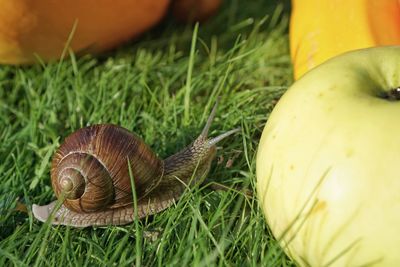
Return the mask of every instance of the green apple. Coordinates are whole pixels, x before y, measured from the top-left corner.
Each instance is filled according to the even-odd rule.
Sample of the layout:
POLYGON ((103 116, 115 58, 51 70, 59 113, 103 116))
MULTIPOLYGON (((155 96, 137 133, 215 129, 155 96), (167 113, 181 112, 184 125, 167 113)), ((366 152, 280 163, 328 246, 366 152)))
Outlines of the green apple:
POLYGON ((281 99, 269 118, 262 135, 257 154, 257 192, 264 214, 273 233, 289 256, 302 266, 400 266, 400 100, 400 47, 379 47, 354 51, 341 55, 326 62, 311 71, 294 83, 281 99))

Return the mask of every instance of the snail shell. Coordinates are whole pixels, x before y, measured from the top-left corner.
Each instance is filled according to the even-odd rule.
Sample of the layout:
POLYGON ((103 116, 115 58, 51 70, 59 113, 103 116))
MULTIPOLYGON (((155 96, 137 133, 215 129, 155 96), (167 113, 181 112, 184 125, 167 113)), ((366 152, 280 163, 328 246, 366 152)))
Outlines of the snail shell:
POLYGON ((106 208, 115 208, 132 204, 132 195, 130 178, 128 164, 130 164, 131 172, 138 196, 143 196, 155 185, 160 181, 163 173, 163 163, 139 137, 125 129, 114 125, 101 124, 83 128, 70 135, 55 153, 52 163, 51 174, 52 186, 57 197, 64 191, 65 197, 64 205, 69 209, 78 212, 91 212, 106 208))
POLYGON ((33 205, 33 213, 36 218, 44 222, 50 217, 53 224, 61 224, 82 227, 94 225, 125 224, 133 221, 136 217, 141 218, 159 212, 170 206, 183 192, 187 186, 201 182, 207 174, 215 154, 215 144, 226 137, 240 130, 238 128, 211 139, 207 138, 209 128, 215 115, 216 104, 205 127, 199 137, 186 148, 164 160, 159 159, 155 153, 136 135, 121 127, 109 124, 95 125, 80 129, 68 136, 53 157, 51 172, 52 187, 58 200, 44 206, 33 205), (132 187, 135 188, 137 199, 137 209, 135 214, 132 187))

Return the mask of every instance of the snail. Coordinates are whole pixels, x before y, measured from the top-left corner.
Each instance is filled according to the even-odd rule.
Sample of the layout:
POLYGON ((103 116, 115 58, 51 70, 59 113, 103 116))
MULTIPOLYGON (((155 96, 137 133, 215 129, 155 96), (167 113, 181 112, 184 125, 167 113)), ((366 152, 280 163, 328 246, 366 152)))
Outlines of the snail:
POLYGON ((201 183, 208 172, 216 151, 216 143, 228 136, 239 131, 239 128, 228 131, 214 138, 207 138, 210 126, 215 116, 217 105, 216 103, 201 133, 189 146, 162 161, 137 135, 124 128, 110 124, 100 124, 82 128, 68 136, 64 142, 54 154, 51 166, 51 183, 56 196, 60 201, 56 201, 44 206, 32 205, 33 216, 44 223, 51 216, 51 223, 79 227, 129 224, 136 218, 142 218, 159 212, 171 206, 182 194, 186 187, 201 183), (137 201, 137 213, 134 212, 134 207, 131 180, 133 178, 137 201))

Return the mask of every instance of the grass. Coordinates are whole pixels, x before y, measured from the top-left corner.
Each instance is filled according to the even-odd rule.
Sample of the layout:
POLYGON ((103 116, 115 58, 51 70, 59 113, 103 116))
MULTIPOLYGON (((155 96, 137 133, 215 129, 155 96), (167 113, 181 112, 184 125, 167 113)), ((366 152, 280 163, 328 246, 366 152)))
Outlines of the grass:
POLYGON ((191 25, 181 25, 168 18, 162 24, 139 39, 98 57, 89 56, 77 57, 70 53, 64 61, 25 67, 0 66, 0 266, 134 266, 292 266, 268 230, 256 198, 249 197, 236 187, 255 191, 255 158, 257 146, 263 127, 275 103, 293 80, 288 47, 288 2, 232 0, 225 2, 225 6, 217 16, 197 29, 191 25), (78 128, 95 123, 114 123, 134 131, 163 158, 179 150, 192 141, 200 132, 217 97, 220 97, 220 105, 211 132, 212 137, 241 125, 243 131, 222 142, 205 184, 187 191, 176 205, 158 214, 125 226, 93 227, 81 229, 43 224, 34 219, 31 212, 27 214, 15 211, 16 200, 19 199, 30 207, 33 203, 46 204, 54 199, 49 176, 51 157, 64 138, 78 128), (225 191, 212 191, 208 185, 214 182, 222 183, 232 189, 225 191))

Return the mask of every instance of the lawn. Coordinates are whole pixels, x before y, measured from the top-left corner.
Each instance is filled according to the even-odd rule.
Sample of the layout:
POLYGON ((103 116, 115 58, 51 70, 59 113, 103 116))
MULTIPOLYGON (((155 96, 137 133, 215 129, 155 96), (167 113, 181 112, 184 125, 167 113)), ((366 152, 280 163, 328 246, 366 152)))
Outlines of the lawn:
POLYGON ((292 69, 290 61, 288 39, 289 1, 243 0, 226 1, 219 14, 207 23, 199 26, 177 24, 171 17, 140 38, 100 56, 77 56, 67 52, 64 61, 21 67, 0 65, 0 266, 263 266, 292 266, 268 230, 257 200, 245 192, 255 191, 255 160, 258 141, 268 116, 278 99, 292 82, 292 69), (84 126, 100 123, 113 123, 135 131, 162 159, 176 152, 191 142, 200 132, 218 96, 221 101, 209 135, 214 136, 240 126, 243 130, 221 142, 211 169, 204 184, 188 190, 174 206, 158 214, 125 226, 91 227, 80 229, 39 223, 32 215, 30 208, 33 203, 46 204, 55 199, 50 183, 50 164, 52 155, 67 135, 84 126), (28 206, 28 213, 14 211, 18 199, 28 206), (212 183, 225 184, 229 189, 216 191, 211 188, 212 183))

